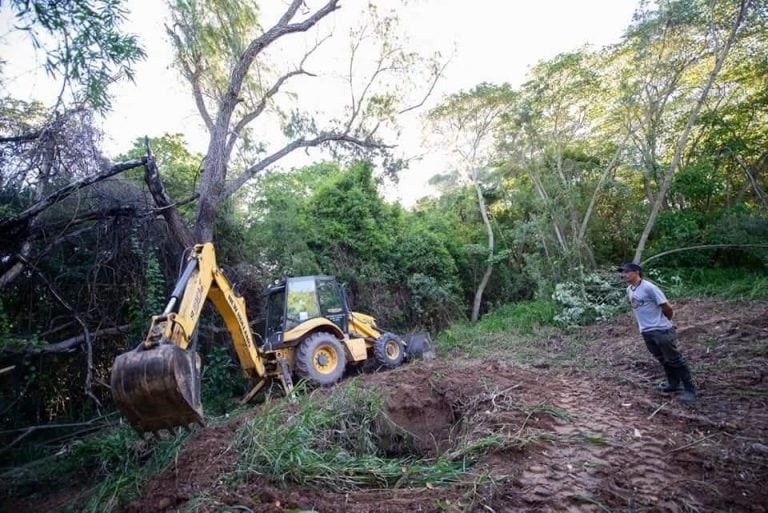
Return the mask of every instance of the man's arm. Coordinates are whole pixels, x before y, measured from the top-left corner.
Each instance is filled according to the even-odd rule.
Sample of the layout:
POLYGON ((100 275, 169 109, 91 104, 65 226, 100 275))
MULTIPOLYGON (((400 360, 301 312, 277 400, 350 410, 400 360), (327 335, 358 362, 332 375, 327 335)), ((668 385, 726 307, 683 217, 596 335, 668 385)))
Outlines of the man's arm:
POLYGON ((663 314, 667 319, 671 321, 672 320, 674 311, 670 304, 666 302, 659 305, 661 309, 663 314))

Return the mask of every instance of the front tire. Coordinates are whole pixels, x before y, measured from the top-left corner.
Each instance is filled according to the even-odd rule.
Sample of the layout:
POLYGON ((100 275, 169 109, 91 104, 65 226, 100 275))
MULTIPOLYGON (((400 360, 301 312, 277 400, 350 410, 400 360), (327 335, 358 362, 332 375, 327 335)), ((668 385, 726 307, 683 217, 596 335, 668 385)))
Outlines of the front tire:
POLYGON ((299 346, 296 353, 296 374, 314 384, 324 386, 333 384, 342 377, 346 364, 346 356, 343 348, 339 340, 328 332, 317 332, 307 337, 299 346))
POLYGON ((378 364, 387 368, 395 368, 402 364, 405 357, 405 349, 404 344, 400 338, 391 333, 384 333, 375 341, 373 349, 374 359, 378 364))

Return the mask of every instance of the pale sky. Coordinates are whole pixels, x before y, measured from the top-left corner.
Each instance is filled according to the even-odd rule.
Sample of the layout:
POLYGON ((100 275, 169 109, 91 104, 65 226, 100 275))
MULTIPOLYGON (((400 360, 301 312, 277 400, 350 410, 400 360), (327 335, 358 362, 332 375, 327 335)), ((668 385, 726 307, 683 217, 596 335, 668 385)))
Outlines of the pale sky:
MULTIPOLYGON (((410 0, 403 5, 397 2, 398 16, 411 46, 429 54, 437 50, 453 57, 428 106, 433 105, 446 95, 484 82, 522 84, 529 68, 538 62, 589 44, 598 47, 618 42, 629 24, 638 0, 427 0, 410 0)), ((126 4, 131 13, 124 29, 139 36, 148 58, 137 65, 135 83, 121 83, 113 87, 114 109, 103 121, 105 151, 111 155, 127 150, 134 138, 179 132, 184 133, 191 150, 205 152, 207 139, 187 85, 171 66, 172 54, 164 29, 167 13, 164 3, 156 0, 128 0, 126 4)), ((11 35, 8 7, 0 8, 0 54, 7 62, 0 92, 20 98, 50 100, 59 89, 39 66, 43 57, 33 55, 28 41, 11 35)), ((428 192, 427 179, 436 173, 445 171, 447 155, 431 149, 429 154, 404 171, 397 189, 385 191, 388 197, 409 205, 428 192)), ((368 3, 360 0, 345 0, 341 9, 322 22, 326 29, 341 33, 336 44, 342 41, 348 27, 360 13, 354 9, 368 3)), ((405 129, 400 141, 393 141, 407 157, 424 152, 418 114, 404 121, 405 129)), ((262 26, 269 27, 283 11, 285 0, 262 1, 262 26)), ((316 80, 307 91, 316 103, 334 93, 334 82, 324 82, 327 91, 319 90, 316 80)), ((303 161, 289 161, 278 163, 282 168, 324 158, 321 154, 311 154, 303 161)), ((323 71, 332 49, 308 67, 323 71)), ((392 2, 379 0, 379 5, 396 5, 392 2)))

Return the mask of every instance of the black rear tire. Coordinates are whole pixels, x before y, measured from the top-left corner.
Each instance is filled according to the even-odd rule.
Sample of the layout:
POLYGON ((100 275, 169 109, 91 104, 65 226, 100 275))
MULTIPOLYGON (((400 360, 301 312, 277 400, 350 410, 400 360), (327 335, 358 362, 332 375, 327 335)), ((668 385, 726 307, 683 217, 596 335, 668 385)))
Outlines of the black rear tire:
POLYGON ((405 346, 402 340, 397 336, 391 333, 384 333, 375 341, 373 349, 374 359, 378 364, 387 368, 395 368, 403 363, 405 356, 405 346))
POLYGON ((330 333, 324 332, 318 332, 309 336, 301 342, 297 349, 295 360, 296 372, 298 376, 305 379, 314 384, 323 386, 330 385, 338 381, 343 375, 346 364, 346 357, 344 349, 340 341, 330 333))

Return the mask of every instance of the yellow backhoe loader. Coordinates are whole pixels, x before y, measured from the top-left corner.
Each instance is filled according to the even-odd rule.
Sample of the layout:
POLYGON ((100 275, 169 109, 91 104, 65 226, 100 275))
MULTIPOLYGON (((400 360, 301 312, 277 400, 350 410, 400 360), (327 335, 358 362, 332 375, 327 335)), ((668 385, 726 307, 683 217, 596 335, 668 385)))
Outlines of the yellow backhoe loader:
POLYGON ((265 333, 256 343, 247 318, 245 300, 237 295, 217 265, 213 244, 208 243, 195 246, 188 257, 183 271, 162 314, 154 316, 146 338, 138 347, 117 357, 112 367, 111 384, 113 397, 130 424, 140 433, 168 430, 194 423, 203 425, 203 414, 200 396, 200 358, 192 341, 205 300, 210 300, 221 315, 230 333, 242 370, 255 383, 242 402, 248 402, 270 380, 278 378, 287 394, 292 390, 294 376, 318 385, 330 385, 341 378, 348 363, 372 360, 386 368, 398 367, 406 357, 417 359, 432 353, 430 334, 424 333, 403 337, 379 331, 373 316, 350 311, 343 290, 332 276, 309 276, 283 279, 273 284, 267 289, 265 333))

